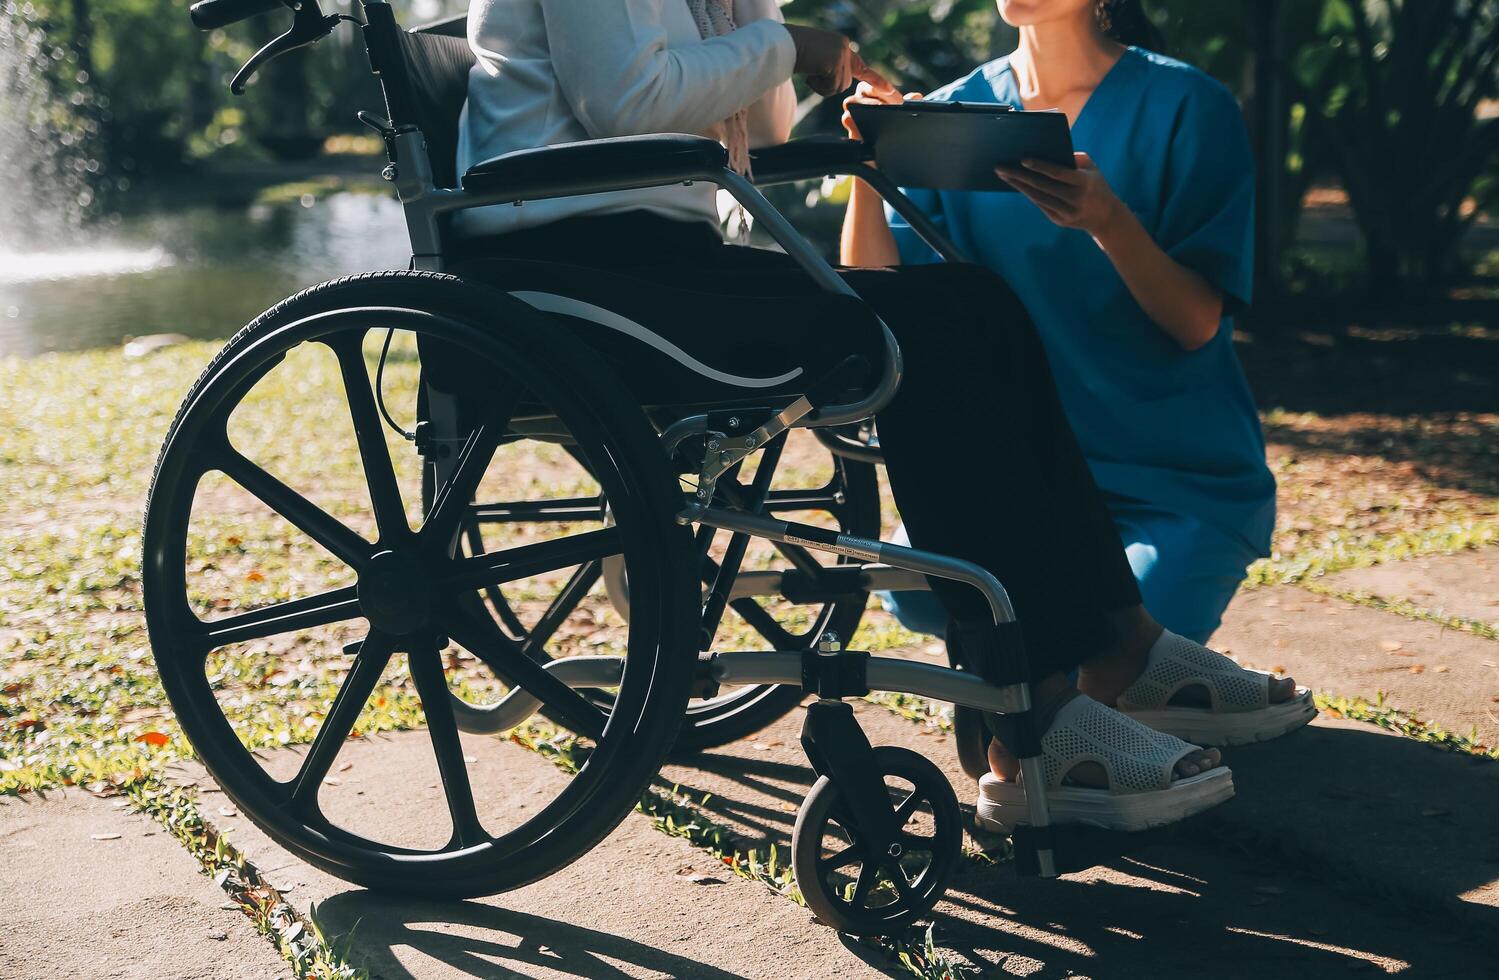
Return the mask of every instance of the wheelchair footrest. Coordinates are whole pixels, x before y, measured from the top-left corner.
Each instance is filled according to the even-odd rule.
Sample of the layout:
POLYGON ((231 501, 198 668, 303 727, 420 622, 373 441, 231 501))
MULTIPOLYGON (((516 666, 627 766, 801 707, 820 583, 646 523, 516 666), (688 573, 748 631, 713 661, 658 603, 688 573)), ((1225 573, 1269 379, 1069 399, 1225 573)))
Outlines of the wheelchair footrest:
POLYGON ((1094 867, 1164 839, 1165 828, 1133 832, 1108 830, 1082 825, 1069 824, 1037 828, 1023 825, 1015 828, 1012 837, 1017 874, 1033 877, 1041 875, 1038 853, 1043 849, 1051 848, 1056 874, 1076 873, 1094 867))

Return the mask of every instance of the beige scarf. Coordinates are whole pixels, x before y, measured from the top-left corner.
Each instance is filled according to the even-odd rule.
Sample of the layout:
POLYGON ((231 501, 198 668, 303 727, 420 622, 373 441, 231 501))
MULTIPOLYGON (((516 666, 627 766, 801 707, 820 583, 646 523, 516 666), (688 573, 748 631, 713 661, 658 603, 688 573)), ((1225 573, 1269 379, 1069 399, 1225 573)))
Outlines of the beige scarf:
MULTIPOLYGON (((733 0, 685 0, 696 22, 701 36, 704 40, 729 34, 737 28, 733 12, 733 0)), ((723 141, 728 151, 730 167, 738 173, 748 175, 750 168, 748 126, 748 110, 741 110, 722 123, 723 141)))

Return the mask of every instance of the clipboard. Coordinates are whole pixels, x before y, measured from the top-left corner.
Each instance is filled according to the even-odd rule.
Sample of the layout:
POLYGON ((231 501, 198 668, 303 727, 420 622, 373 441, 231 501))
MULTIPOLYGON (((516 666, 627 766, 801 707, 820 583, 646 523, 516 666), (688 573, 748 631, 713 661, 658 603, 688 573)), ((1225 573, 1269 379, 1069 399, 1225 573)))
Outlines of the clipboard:
POLYGON ((871 146, 879 169, 901 186, 949 190, 1014 191, 993 171, 998 164, 1019 165, 1023 158, 1041 159, 1066 167, 1076 167, 1067 118, 1062 112, 1018 110, 1007 104, 911 101, 900 105, 851 105, 850 110, 865 142, 871 146))

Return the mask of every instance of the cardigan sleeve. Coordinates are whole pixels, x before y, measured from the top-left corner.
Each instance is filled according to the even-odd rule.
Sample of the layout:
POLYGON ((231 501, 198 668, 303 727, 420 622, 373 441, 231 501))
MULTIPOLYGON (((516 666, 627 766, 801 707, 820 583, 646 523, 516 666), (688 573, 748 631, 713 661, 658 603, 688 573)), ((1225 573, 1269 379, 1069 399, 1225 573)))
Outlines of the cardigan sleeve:
POLYGON ((669 132, 704 133, 740 110, 756 104, 790 79, 795 59, 794 43, 778 17, 756 20, 727 35, 681 46, 670 47, 663 19, 665 4, 682 0, 541 0, 553 68, 562 93, 590 137, 599 138, 669 132))
MULTIPOLYGON (((788 140, 795 122, 797 103, 795 89, 788 72, 786 80, 773 87, 760 100, 749 107, 748 127, 751 147, 780 145, 788 140)), ((785 23, 777 0, 734 0, 735 21, 741 28, 762 21, 785 23)))

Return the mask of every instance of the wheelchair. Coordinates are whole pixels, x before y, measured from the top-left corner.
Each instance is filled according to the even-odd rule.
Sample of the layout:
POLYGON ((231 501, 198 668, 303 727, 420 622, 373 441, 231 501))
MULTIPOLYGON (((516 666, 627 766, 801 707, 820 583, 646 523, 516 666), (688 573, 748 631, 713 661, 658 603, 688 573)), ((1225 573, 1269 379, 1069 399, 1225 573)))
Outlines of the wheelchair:
POLYGON ((199 0, 191 17, 205 31, 289 7, 293 25, 248 61, 231 84, 237 93, 263 63, 356 21, 385 98, 387 118, 359 113, 381 136, 412 244, 411 269, 354 276, 306 289, 248 323, 205 368, 173 421, 155 468, 144 525, 144 604, 154 658, 168 698, 195 752, 236 806, 292 854, 357 885, 441 897, 472 897, 513 889, 556 872, 589 850, 625 818, 669 754, 737 740, 787 713, 811 694, 801 739, 817 778, 796 819, 792 860, 801 894, 820 920, 850 933, 895 934, 935 906, 961 850, 958 801, 940 768, 908 749, 871 746, 846 699, 892 690, 955 704, 965 768, 984 772, 982 713, 1014 715, 1029 817, 1014 833, 1020 870, 1049 877, 1064 869, 1048 809, 1020 630, 1002 583, 975 564, 881 541, 871 418, 897 391, 903 366, 894 336, 760 192, 757 186, 851 172, 867 179, 947 258, 961 256, 878 171, 861 143, 806 139, 755 154, 753 182, 730 169, 720 143, 680 134, 600 140, 510 153, 455 173, 457 126, 472 61, 461 20, 403 31, 385 0, 362 0, 362 18, 323 14, 315 0, 199 0), (726 189, 803 269, 833 308, 869 323, 866 348, 854 353, 810 336, 805 349, 765 351, 746 338, 745 366, 710 367, 651 331, 644 314, 612 308, 607 295, 581 298, 534 263, 510 263, 502 286, 468 277, 450 219, 464 209, 693 181, 726 189), (441 780, 440 845, 421 847, 369 838, 324 813, 319 790, 395 657, 405 657, 441 780), (368 527, 359 530, 255 461, 231 434, 232 420, 269 377, 312 348, 331 359, 369 500, 368 527), (333 626, 346 630, 347 673, 292 774, 270 773, 209 676, 217 653, 333 626), (190 579, 189 541, 201 484, 212 475, 229 481, 325 552, 344 585, 266 603, 204 602, 190 579), (928 589, 928 576, 964 583, 986 598, 993 624, 967 640, 961 670, 844 649, 873 589, 928 589), (577 745, 580 763, 549 802, 514 813, 501 833, 477 801, 460 734, 505 734, 539 716, 577 745), (418 366, 414 431, 404 431, 387 410, 382 379, 395 335, 418 366), (675 365, 670 381, 642 394, 612 364, 608 344, 650 344, 675 365), (778 466, 794 429, 810 430, 831 462, 808 487, 777 486, 778 466), (614 610, 615 639, 571 656, 554 640, 570 617, 609 615, 595 603, 600 581, 614 610), (506 461, 537 446, 560 474, 546 481, 515 479, 506 461), (490 672, 497 687, 479 697, 452 676, 457 650, 490 672), (718 642, 729 610, 739 618, 767 649, 725 650, 718 642), (421 474, 417 501, 396 476, 415 466, 421 474))

